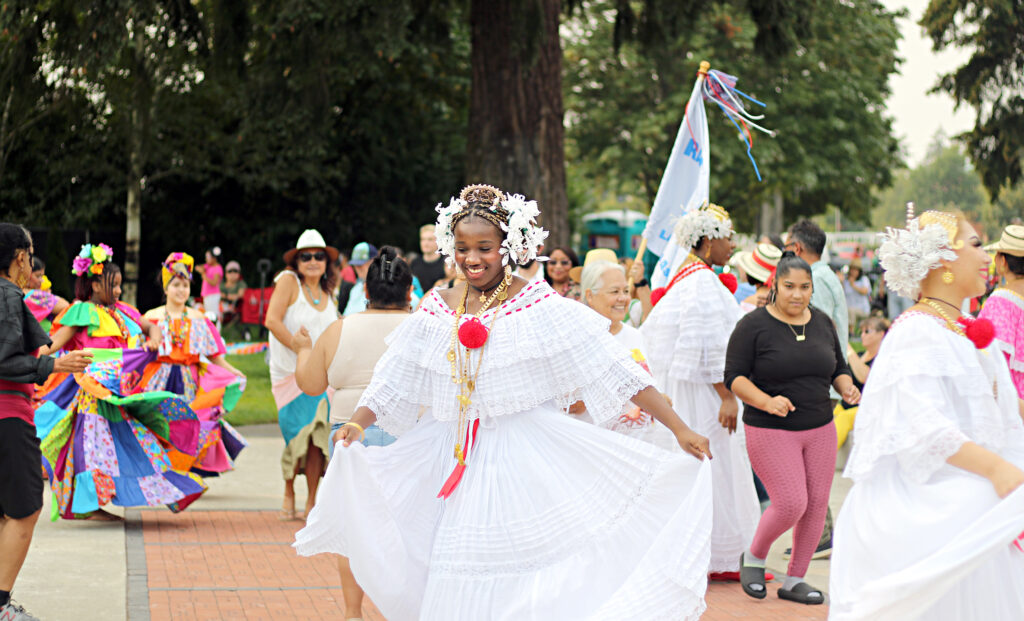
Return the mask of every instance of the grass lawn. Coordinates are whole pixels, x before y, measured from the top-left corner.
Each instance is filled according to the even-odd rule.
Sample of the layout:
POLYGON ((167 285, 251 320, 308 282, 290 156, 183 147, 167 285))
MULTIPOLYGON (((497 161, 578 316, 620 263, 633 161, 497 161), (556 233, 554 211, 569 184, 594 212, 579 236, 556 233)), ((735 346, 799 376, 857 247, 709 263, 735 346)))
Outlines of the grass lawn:
POLYGON ((264 353, 248 355, 231 355, 227 356, 228 361, 247 376, 247 383, 245 392, 233 411, 225 418, 234 426, 277 422, 277 409, 271 393, 271 386, 268 367, 264 360, 264 353))

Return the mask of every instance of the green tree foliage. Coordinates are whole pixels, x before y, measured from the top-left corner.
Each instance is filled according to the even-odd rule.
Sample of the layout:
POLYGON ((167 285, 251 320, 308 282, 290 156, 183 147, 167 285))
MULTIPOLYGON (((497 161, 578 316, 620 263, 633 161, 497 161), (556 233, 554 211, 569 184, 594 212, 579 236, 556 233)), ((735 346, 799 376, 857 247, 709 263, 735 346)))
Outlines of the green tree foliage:
POLYGON ((632 195, 652 204, 701 59, 709 59, 713 67, 741 77, 739 88, 768 104, 764 124, 778 132, 774 140, 756 133, 754 152, 765 182, 757 183, 743 144, 737 140, 735 130, 714 104, 706 104, 711 136, 712 200, 728 206, 742 229, 755 230, 762 206, 780 192, 788 218, 823 212, 828 204, 840 208, 847 216, 865 220, 873 200, 869 188, 889 184, 891 170, 898 162, 898 146, 891 134, 891 121, 884 113, 888 76, 897 69, 895 15, 876 3, 846 3, 818 2, 814 20, 802 27, 803 37, 791 55, 767 56, 757 53, 757 34, 761 32, 745 13, 745 5, 715 4, 694 16, 692 29, 684 36, 664 37, 661 46, 625 45, 613 56, 605 52, 617 35, 611 4, 573 20, 566 52, 566 92, 569 127, 568 158, 584 169, 591 194, 632 195))
POLYGON ((966 156, 961 145, 952 145, 940 134, 935 137, 922 164, 915 168, 898 173, 891 187, 879 193, 879 203, 872 213, 872 221, 875 227, 900 226, 905 222, 905 205, 912 200, 919 212, 927 209, 960 210, 972 221, 980 225, 983 233, 992 238, 997 237, 1002 228, 1024 212, 1024 186, 1004 191, 997 200, 991 200, 982 182, 981 176, 966 156))
MULTIPOLYGON (((143 231, 140 267, 140 306, 159 300, 153 286, 160 261, 172 250, 186 250, 200 257, 204 248, 219 244, 230 257, 241 260, 251 282, 255 282, 254 265, 259 257, 278 259, 304 228, 318 227, 331 243, 344 248, 364 239, 413 247, 419 225, 433 219, 433 207, 461 184, 468 96, 468 34, 462 4, 422 0, 320 2, 279 1, 250 5, 222 0, 192 2, 8 3, 0 22, 10 32, 26 22, 30 62, 11 74, 14 84, 38 82, 44 95, 67 92, 75 106, 60 114, 48 111, 12 151, 7 175, 0 176, 0 205, 33 225, 124 230, 126 201, 136 163, 143 231), (133 162, 133 128, 140 128, 143 157, 133 162), (136 24, 146 19, 140 60, 136 24)), ((48 100, 40 94, 26 107, 38 113, 48 100)))
POLYGON ((955 46, 972 50, 972 56, 964 65, 941 77, 935 90, 951 94, 957 103, 970 105, 976 112, 975 128, 961 136, 971 160, 981 174, 984 184, 993 197, 998 198, 1003 186, 1016 184, 1021 178, 1024 153, 1024 4, 1019 0, 931 0, 921 22, 931 37, 936 51, 955 46))

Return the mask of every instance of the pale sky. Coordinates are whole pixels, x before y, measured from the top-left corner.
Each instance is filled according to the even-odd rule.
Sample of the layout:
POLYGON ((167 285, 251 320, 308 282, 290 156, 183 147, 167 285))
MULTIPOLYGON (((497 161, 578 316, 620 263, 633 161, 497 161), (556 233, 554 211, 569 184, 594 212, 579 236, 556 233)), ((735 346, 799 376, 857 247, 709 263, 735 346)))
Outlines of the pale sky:
POLYGON ((908 166, 913 167, 920 163, 934 134, 940 129, 950 137, 974 127, 974 112, 969 106, 961 106, 955 113, 953 97, 943 94, 928 94, 929 90, 937 83, 940 75, 950 72, 963 64, 970 57, 970 50, 948 49, 939 53, 933 52, 931 41, 918 24, 928 4, 928 0, 881 0, 889 10, 909 9, 909 17, 898 21, 903 38, 899 43, 899 56, 905 60, 900 67, 900 74, 890 78, 891 94, 887 102, 888 112, 894 120, 893 128, 905 151, 908 166))

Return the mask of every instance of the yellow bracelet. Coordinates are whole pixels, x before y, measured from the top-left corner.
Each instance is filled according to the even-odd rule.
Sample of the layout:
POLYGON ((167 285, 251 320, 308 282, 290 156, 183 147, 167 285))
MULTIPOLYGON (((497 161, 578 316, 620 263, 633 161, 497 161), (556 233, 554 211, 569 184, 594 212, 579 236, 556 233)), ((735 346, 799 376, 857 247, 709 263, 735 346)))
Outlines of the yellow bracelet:
POLYGON ((350 421, 343 424, 343 428, 345 426, 351 426, 355 427, 360 431, 361 435, 361 439, 366 437, 365 436, 365 432, 364 428, 360 425, 356 423, 350 421))

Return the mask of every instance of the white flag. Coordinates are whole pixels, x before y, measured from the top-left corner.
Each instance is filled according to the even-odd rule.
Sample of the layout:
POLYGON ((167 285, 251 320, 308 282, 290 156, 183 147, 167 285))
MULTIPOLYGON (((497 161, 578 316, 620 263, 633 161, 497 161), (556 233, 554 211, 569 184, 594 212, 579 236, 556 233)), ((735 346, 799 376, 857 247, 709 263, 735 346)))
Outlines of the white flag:
POLYGON ((698 208, 709 201, 710 155, 707 120, 702 95, 702 87, 705 74, 700 74, 695 83, 683 121, 674 144, 643 235, 647 239, 648 249, 661 257, 651 279, 652 288, 665 285, 688 254, 688 250, 679 247, 673 234, 675 222, 686 212, 698 208))

